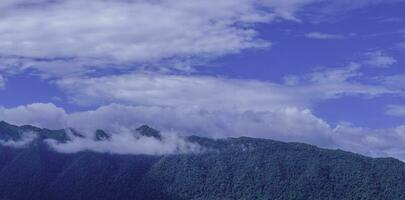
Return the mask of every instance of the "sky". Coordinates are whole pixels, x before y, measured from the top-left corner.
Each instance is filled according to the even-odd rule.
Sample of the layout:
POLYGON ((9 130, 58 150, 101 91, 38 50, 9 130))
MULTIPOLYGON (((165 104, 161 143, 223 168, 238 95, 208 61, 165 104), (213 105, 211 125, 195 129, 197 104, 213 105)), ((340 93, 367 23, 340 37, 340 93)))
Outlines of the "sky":
POLYGON ((18 125, 28 124, 53 129, 72 127, 83 130, 133 128, 146 124, 161 130, 174 132, 184 135, 197 135, 216 138, 246 136, 272 139, 290 142, 303 142, 327 148, 338 148, 374 157, 389 156, 405 160, 405 36, 405 0, 224 0, 155 0, 151 1, 141 0, 2 0, 0 4, 0 119, 18 125))

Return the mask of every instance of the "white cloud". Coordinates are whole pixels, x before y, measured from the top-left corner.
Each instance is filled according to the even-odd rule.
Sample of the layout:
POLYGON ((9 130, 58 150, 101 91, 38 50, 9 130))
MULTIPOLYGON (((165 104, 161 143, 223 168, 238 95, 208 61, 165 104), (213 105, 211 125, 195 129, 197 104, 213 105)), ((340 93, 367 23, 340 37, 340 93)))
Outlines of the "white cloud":
POLYGON ((307 8, 314 13, 318 14, 317 19, 318 17, 318 22, 321 21, 327 20, 329 16, 339 14, 341 14, 348 11, 357 10, 365 7, 372 6, 377 6, 381 4, 392 4, 400 2, 404 2, 404 0, 355 0, 357 1, 349 0, 338 0, 340 1, 332 0, 319 0, 314 2, 318 6, 314 6, 311 8, 307 8))
POLYGON ((313 101, 317 101, 325 99, 339 98, 343 96, 353 96, 374 97, 385 94, 398 95, 402 94, 403 92, 399 90, 388 88, 384 85, 380 83, 373 84, 369 83, 362 83, 361 80, 364 79, 363 75, 360 71, 361 65, 357 63, 351 63, 345 67, 325 69, 325 68, 306 75, 302 76, 301 85, 296 87, 296 95, 301 96, 305 96, 305 94, 311 97, 313 101))
POLYGON ((362 75, 358 70, 360 66, 354 63, 346 67, 320 70, 304 76, 294 78, 294 84, 287 85, 251 80, 232 79, 204 76, 192 76, 149 74, 142 73, 94 78, 69 78, 61 80, 56 83, 67 92, 72 102, 83 105, 98 106, 99 109, 67 114, 63 109, 56 107, 52 104, 36 104, 0 110, 0 118, 18 124, 33 124, 45 127, 51 126, 60 128, 67 127, 75 127, 84 130, 93 130, 99 128, 114 130, 123 127, 135 128, 143 124, 148 124, 163 130, 174 130, 180 133, 217 137, 230 136, 241 136, 245 135, 289 141, 301 141, 326 146, 331 144, 330 127, 325 121, 314 116, 309 110, 315 102, 326 99, 337 98, 349 95, 372 97, 387 94, 396 94, 400 92, 380 85, 362 84, 356 80, 362 75), (40 112, 37 108, 45 110, 40 112))
POLYGON ((373 67, 386 68, 391 66, 397 62, 397 60, 381 51, 377 51, 373 52, 369 52, 365 54, 367 58, 364 62, 364 64, 373 67))
POLYGON ((21 137, 22 138, 17 141, 13 140, 9 140, 5 141, 6 140, 0 140, 0 145, 6 146, 9 147, 19 148, 23 148, 27 146, 33 142, 37 137, 38 136, 34 133, 25 132, 27 133, 23 133, 21 137))
POLYGON ((273 111, 240 111, 228 109, 223 109, 211 110, 193 107, 169 107, 147 106, 128 106, 116 104, 102 106, 95 110, 85 111, 62 115, 58 115, 51 118, 40 118, 45 113, 49 113, 52 108, 54 113, 64 109, 55 106, 35 104, 38 108, 43 108, 33 115, 27 116, 26 114, 32 105, 23 106, 16 108, 11 108, 6 110, 0 119, 20 125, 25 124, 41 125, 46 128, 49 123, 55 128, 73 127, 86 133, 90 133, 99 128, 120 133, 123 127, 129 129, 134 129, 143 124, 147 124, 164 131, 174 131, 186 135, 196 135, 212 137, 248 136, 266 138, 271 138, 286 141, 300 141, 312 143, 325 146, 330 144, 328 133, 329 125, 322 120, 317 118, 307 109, 300 109, 293 107, 286 107, 277 109, 273 111), (63 122, 58 124, 61 127, 55 127, 54 121, 63 122), (8 113, 13 113, 12 117, 7 116, 8 113), (15 120, 7 120, 10 118, 15 120))
POLYGON ((0 74, 0 89, 3 89, 5 86, 5 81, 4 77, 0 74))
MULTIPOLYGON (((144 65, 151 66, 156 66, 159 61, 210 58, 239 52, 245 49, 256 48, 268 48, 272 42, 263 40, 259 37, 255 25, 259 23, 270 23, 276 19, 301 21, 296 15, 307 5, 315 3, 330 4, 334 7, 341 4, 328 0, 218 0, 195 1, 183 0, 158 0, 154 1, 138 0, 134 1, 118 0, 90 0, 86 1, 76 0, 51 1, 45 0, 35 1, 25 0, 8 0, 0 2, 0 10, 2 17, 0 24, 0 70, 10 73, 18 73, 27 69, 34 69, 38 71, 44 76, 62 76, 92 73, 101 69, 133 69, 144 65)), ((382 3, 384 1, 356 3, 344 3, 339 8, 350 9, 352 4, 360 7, 370 4, 382 3)), ((318 33, 311 33, 317 38, 337 38, 338 35, 318 33)), ((319 10, 326 9, 322 5, 319 10)))
POLYGON ((299 104, 304 105, 307 103, 304 99, 297 100, 289 90, 289 88, 268 82, 263 82, 252 80, 244 80, 221 78, 206 76, 193 76, 150 74, 137 74, 112 76, 108 76, 97 78, 74 78, 64 79, 57 82, 60 87, 68 93, 74 103, 85 105, 104 105, 107 103, 120 103, 133 105, 164 106, 199 107, 209 109, 221 108, 226 107, 231 109, 246 110, 267 110, 275 107, 271 105, 295 105, 299 104))
POLYGON ((320 32, 311 32, 304 35, 308 38, 313 39, 319 39, 323 40, 328 39, 341 39, 345 38, 345 36, 337 34, 324 33, 320 32))
POLYGON ((66 114, 64 109, 57 107, 53 104, 34 103, 34 104, 18 106, 19 107, 8 108, 0 107, 0 119, 14 124, 23 125, 29 124, 41 127, 54 128, 61 128, 66 126, 64 121, 66 114))
MULTIPOLYGON (((85 150, 107 153, 128 154, 138 153, 149 154, 161 154, 179 152, 200 151, 201 148, 188 143, 175 135, 167 134, 165 130, 178 131, 185 135, 197 135, 219 137, 246 136, 276 139, 284 141, 304 142, 328 148, 339 148, 371 156, 382 157, 391 156, 405 160, 405 148, 403 144, 405 140, 405 127, 401 126, 387 129, 372 129, 357 127, 347 124, 339 124, 335 129, 323 120, 315 116, 307 109, 300 109, 292 107, 287 107, 272 111, 262 112, 255 112, 251 111, 243 112, 224 110, 213 111, 193 108, 154 107, 148 106, 128 106, 114 104, 103 106, 95 110, 72 113, 60 117, 59 121, 65 121, 67 125, 79 128, 84 131, 89 131, 100 128, 120 133, 109 142, 105 141, 94 141, 89 139, 77 138, 66 144, 59 144, 54 141, 48 141, 52 148, 60 152, 69 153, 85 150), (123 126, 129 130, 145 123, 165 131, 161 134, 169 136, 163 141, 147 138, 136 140, 128 132, 122 131, 123 126)), ((46 119, 37 118, 37 124, 47 124, 46 119)), ((23 121, 26 113, 18 109, 21 114, 19 119, 23 121)), ((54 106, 55 110, 61 109, 54 106)), ((36 113, 40 116, 41 112, 36 113)))
POLYGON ((383 83, 386 87, 395 89, 399 89, 404 90, 405 88, 405 74, 399 74, 395 75, 387 76, 383 76, 377 79, 383 83))
POLYGON ((154 137, 137 136, 132 132, 122 129, 117 133, 112 134, 109 140, 98 141, 88 138, 73 137, 72 140, 65 143, 60 143, 52 139, 47 139, 46 142, 55 150, 62 153, 75 153, 88 150, 101 153, 120 154, 138 154, 155 155, 179 153, 198 153, 205 150, 197 144, 189 142, 173 133, 163 133, 161 139, 153 138, 154 137))
POLYGON ((391 105, 387 106, 386 114, 394 116, 405 116, 405 105, 391 105))
POLYGON ((405 161, 405 148, 403 145, 405 141, 405 126, 398 126, 393 128, 381 129, 372 129, 359 127, 355 127, 350 125, 338 125, 334 130, 333 139, 338 146, 343 149, 375 157, 394 157, 405 161))
POLYGON ((304 141, 324 145, 328 143, 327 130, 328 126, 325 122, 314 117, 309 110, 290 107, 281 108, 273 111, 264 111, 260 112, 250 111, 241 111, 226 109, 209 110, 201 108, 136 106, 125 106, 116 104, 112 104, 107 106, 103 106, 93 111, 74 113, 69 116, 69 124, 79 126, 85 130, 90 130, 95 127, 101 127, 107 129, 117 129, 117 127, 130 127, 134 128, 142 124, 148 124, 162 130, 173 130, 180 133, 188 135, 198 135, 212 137, 247 136, 277 139, 287 141, 304 141), (81 124, 82 120, 86 120, 86 124, 81 124), (114 123, 110 123, 113 119, 114 123))
POLYGON ((360 65, 352 64, 344 68, 325 69, 303 76, 294 78, 295 84, 286 85, 260 81, 223 78, 206 76, 191 76, 138 73, 125 75, 107 76, 96 78, 68 78, 57 81, 58 85, 67 92, 72 102, 81 105, 103 105, 113 103, 118 103, 128 105, 194 107, 209 109, 223 108, 236 109, 242 111, 250 110, 255 111, 263 111, 272 110, 276 108, 292 106, 301 108, 310 107, 313 102, 325 99, 338 98, 344 96, 351 95, 372 97, 384 94, 396 94, 399 92, 380 85, 364 84, 356 80, 362 75, 358 71, 360 65))
POLYGON ((135 1, 129 1, 119 0, 115 1, 95 0, 84 1, 76 0, 54 1, 36 1, 22 0, 18 1, 9 1, 0 5, 2 16, 0 23, 1 32, 0 37, 0 57, 1 68, 13 71, 33 68, 48 74, 55 75, 91 72, 94 67, 122 68, 138 66, 134 63, 147 63, 154 62, 164 59, 180 59, 194 57, 203 57, 220 56, 225 54, 236 53, 244 49, 269 47, 270 43, 257 37, 257 33, 253 25, 260 22, 269 23, 275 18, 294 19, 294 13, 300 5, 312 1, 304 0, 289 1, 267 0, 252 1, 248 0, 194 1, 181 0, 135 1), (23 2, 25 6, 17 6, 23 2))
MULTIPOLYGON (((353 63, 346 67, 340 68, 322 69, 306 75, 294 77, 293 84, 279 84, 261 81, 223 78, 219 77, 171 75, 148 73, 139 73, 91 78, 66 78, 55 82, 67 92, 72 102, 83 105, 96 106, 98 109, 71 113, 66 113, 63 109, 51 104, 35 104, 11 108, 0 108, 0 118, 15 124, 30 124, 46 127, 58 128, 73 127, 87 131, 93 131, 98 128, 109 130, 117 130, 123 127, 132 129, 144 124, 148 124, 161 130, 172 130, 182 134, 218 137, 239 136, 247 136, 277 139, 276 140, 305 142, 325 147, 341 147, 349 138, 343 139, 336 134, 348 129, 339 128, 339 131, 334 130, 328 123, 312 114, 310 110, 314 102, 349 95, 372 97, 385 94, 399 94, 397 90, 388 88, 383 85, 364 84, 358 80, 362 75, 359 71, 360 65, 353 63), (338 144, 337 139, 342 140, 338 144)), ((362 141, 365 136, 366 131, 361 131, 359 141, 352 141, 366 147, 362 141)), ((344 149, 349 150, 361 151, 346 143, 344 149)), ((98 148, 97 144, 89 143, 90 147, 94 145, 98 148)))

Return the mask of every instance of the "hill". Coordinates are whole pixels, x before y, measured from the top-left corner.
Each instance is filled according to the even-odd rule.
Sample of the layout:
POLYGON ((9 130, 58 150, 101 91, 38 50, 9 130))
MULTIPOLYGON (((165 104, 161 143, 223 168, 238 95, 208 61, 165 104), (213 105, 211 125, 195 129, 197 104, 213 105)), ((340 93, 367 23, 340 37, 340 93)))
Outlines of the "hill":
MULTIPOLYGON (((45 140, 53 139, 63 143, 70 140, 69 135, 65 130, 51 130, 28 126, 15 126, 0 121, 0 139, 3 143, 0 147, 0 200, 51 199, 71 200, 76 199, 98 200, 102 199, 177 200, 193 200, 274 199, 323 199, 336 199, 340 200, 349 199, 369 200, 384 199, 405 199, 405 163, 391 158, 371 158, 343 151, 322 149, 311 145, 296 143, 287 143, 271 140, 242 137, 213 140, 208 138, 193 136, 185 138, 189 142, 198 144, 208 150, 198 153, 189 153, 158 155, 121 155, 84 151, 70 154, 58 153, 49 147, 45 140), (4 142, 17 142, 23 139, 23 133, 28 131, 36 134, 34 141, 27 146, 18 148, 7 145, 4 142)), ((152 137, 160 140, 163 136, 157 131, 145 125, 136 130, 144 137, 152 137)), ((111 135, 103 130, 96 130, 95 140, 108 140, 111 135)))

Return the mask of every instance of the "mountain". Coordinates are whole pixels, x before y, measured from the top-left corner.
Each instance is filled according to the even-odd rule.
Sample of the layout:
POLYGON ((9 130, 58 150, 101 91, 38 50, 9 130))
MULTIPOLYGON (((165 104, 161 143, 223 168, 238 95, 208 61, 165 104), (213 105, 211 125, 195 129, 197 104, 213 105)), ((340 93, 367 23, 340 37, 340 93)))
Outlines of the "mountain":
MULTIPOLYGON (((131 199, 146 200, 202 200, 267 199, 288 199, 295 200, 320 199, 325 200, 330 199, 343 200, 347 199, 372 200, 401 200, 405 199, 405 163, 392 158, 371 158, 339 150, 328 150, 301 143, 287 143, 265 139, 258 139, 245 137, 221 139, 217 140, 194 136, 184 138, 189 142, 198 144, 208 150, 197 153, 191 153, 160 155, 120 155, 85 151, 69 154, 59 153, 50 148, 44 140, 53 139, 63 143, 70 140, 69 134, 82 135, 74 131, 41 129, 33 126, 15 126, 0 121, 0 140, 4 142, 0 147, 0 200, 58 199, 63 200, 85 199, 90 200, 127 200, 131 199), (26 147, 15 148, 4 144, 11 141, 19 142, 27 131, 37 135, 34 141, 26 147)), ((154 138, 160 140, 164 137, 159 131, 147 126, 143 126, 136 130, 141 136, 154 138)), ((97 130, 94 136, 94 140, 109 141, 112 135, 102 130, 97 130)))

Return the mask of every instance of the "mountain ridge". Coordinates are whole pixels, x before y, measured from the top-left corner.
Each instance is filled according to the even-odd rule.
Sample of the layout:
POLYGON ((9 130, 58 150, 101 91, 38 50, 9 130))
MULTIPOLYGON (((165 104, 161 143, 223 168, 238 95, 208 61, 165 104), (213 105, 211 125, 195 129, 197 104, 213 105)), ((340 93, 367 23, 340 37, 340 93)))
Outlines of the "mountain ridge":
MULTIPOLYGON (((121 155, 83 151, 75 153, 59 153, 51 149, 43 140, 51 138, 50 134, 63 135, 61 130, 37 129, 33 128, 39 132, 39 142, 24 148, 17 148, 0 145, 0 199, 102 199, 155 199, 159 200, 216 199, 338 199, 405 199, 405 163, 392 158, 372 158, 340 150, 329 150, 301 143, 286 143, 273 140, 244 137, 221 139, 213 139, 189 135, 186 140, 212 150, 199 153, 186 153, 155 155, 121 155)), ((25 130, 30 130, 34 127, 12 125, 0 123, 0 139, 12 133, 4 133, 5 129, 18 135, 25 130)), ((148 138, 154 135, 146 134, 148 138)))

